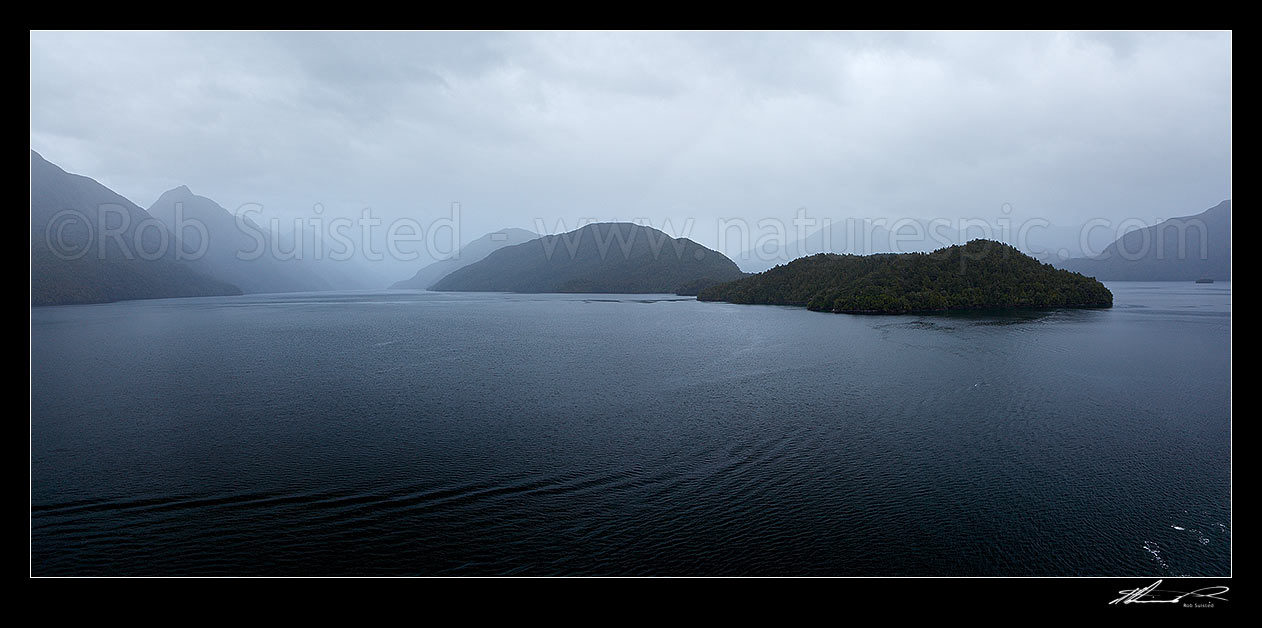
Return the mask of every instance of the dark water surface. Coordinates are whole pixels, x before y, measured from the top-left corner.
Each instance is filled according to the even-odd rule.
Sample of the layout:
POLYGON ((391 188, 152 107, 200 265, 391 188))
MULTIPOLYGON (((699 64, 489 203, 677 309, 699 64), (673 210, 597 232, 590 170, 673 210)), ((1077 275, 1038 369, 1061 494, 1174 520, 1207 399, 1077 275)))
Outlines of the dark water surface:
POLYGON ((183 299, 33 309, 31 313, 31 568, 33 575, 250 574, 353 575, 595 574, 606 575, 1231 575, 1229 285, 1111 283, 1115 308, 953 316, 847 316, 778 307, 703 303, 671 296, 331 293, 183 299))

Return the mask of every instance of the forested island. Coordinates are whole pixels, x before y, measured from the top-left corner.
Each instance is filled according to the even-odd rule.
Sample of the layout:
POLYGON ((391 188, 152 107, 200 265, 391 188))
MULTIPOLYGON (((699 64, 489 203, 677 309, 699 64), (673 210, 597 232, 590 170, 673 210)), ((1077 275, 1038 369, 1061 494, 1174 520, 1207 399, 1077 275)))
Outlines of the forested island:
POLYGON ((759 274, 700 290, 699 301, 724 301, 732 303, 802 306, 814 311, 845 313, 897 313, 1008 308, 1059 308, 1112 307, 1112 293, 1097 280, 1047 265, 1001 242, 980 239, 926 253, 858 255, 823 253, 794 260, 759 274))

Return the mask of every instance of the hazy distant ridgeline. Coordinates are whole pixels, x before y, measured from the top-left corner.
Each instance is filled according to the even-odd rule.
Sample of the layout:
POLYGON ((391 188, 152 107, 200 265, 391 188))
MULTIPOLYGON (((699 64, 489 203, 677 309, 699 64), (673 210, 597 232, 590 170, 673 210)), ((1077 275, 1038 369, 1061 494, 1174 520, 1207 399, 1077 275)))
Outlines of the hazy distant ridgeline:
MULTIPOLYGON (((193 194, 186 185, 165 192, 150 208, 149 213, 163 222, 175 235, 176 240, 187 255, 202 252, 193 263, 200 270, 235 284, 247 293, 261 293, 328 290, 330 284, 307 267, 307 261, 302 259, 281 259, 272 253, 276 250, 275 235, 257 225, 247 217, 243 217, 244 225, 239 225, 236 216, 211 199, 193 194), (204 253, 201 230, 192 227, 179 228, 193 221, 205 227, 207 236, 204 253)), ((294 250, 291 244, 281 250, 294 250)))
POLYGON ((745 276, 736 264, 722 254, 684 238, 673 238, 660 230, 631 223, 597 223, 566 233, 542 237, 525 243, 499 249, 481 260, 452 272, 431 288, 437 291, 464 291, 542 293, 550 292, 635 293, 693 293, 702 286, 728 281, 745 276))
POLYGON ((523 229, 509 228, 484 235, 460 248, 457 254, 449 258, 434 262, 420 269, 411 278, 391 284, 390 289, 407 289, 426 290, 454 271, 481 260, 495 251, 505 247, 524 243, 539 237, 538 234, 523 229))
POLYGON ((815 311, 888 313, 1003 308, 1110 307, 1113 294, 1098 281, 1042 263, 1005 244, 983 239, 926 253, 880 254, 867 256, 823 254, 805 257, 750 277, 701 290, 698 300, 738 303, 803 306, 815 311))
MULTIPOLYGON (((1003 241, 1042 261, 1104 279, 1148 281, 1196 279, 1195 273, 1226 280, 1229 261, 1230 201, 1225 202, 1199 215, 1167 220, 1161 225, 1130 233, 1119 240, 1115 225, 1055 226, 1038 222, 1030 223, 1013 222, 1005 227, 986 220, 970 225, 970 221, 926 220, 903 220, 893 221, 850 218, 830 220, 800 239, 765 237, 760 243, 755 234, 744 234, 744 239, 736 238, 736 243, 745 243, 732 257, 741 267, 759 272, 795 259, 819 253, 864 254, 927 252, 979 238, 1003 241), (1208 233, 1208 260, 1199 261, 1201 236, 1208 233), (1176 260, 1180 238, 1189 242, 1184 260, 1176 260), (1102 251, 1099 262, 1086 259, 1084 252, 1102 251), (1118 245, 1124 242, 1128 255, 1118 255, 1118 245)), ((725 238, 740 233, 734 229, 725 238)))
POLYGON ((959 242, 959 231, 942 225, 933 225, 926 221, 904 221, 899 229, 892 230, 886 227, 885 221, 861 219, 844 219, 829 221, 803 238, 787 241, 776 238, 742 251, 737 258, 742 265, 760 272, 796 259, 820 253, 832 253, 862 255, 885 253, 928 252, 959 242))
POLYGON ((96 303, 135 299, 242 294, 238 287, 207 275, 176 259, 170 243, 172 236, 161 223, 130 201, 89 178, 67 173, 31 150, 31 302, 32 306, 84 303, 96 303), (111 232, 102 238, 100 226, 105 227, 111 232))
MULTIPOLYGON (((1005 227, 990 221, 981 221, 970 226, 969 221, 929 220, 910 219, 890 221, 855 218, 827 219, 809 218, 813 224, 823 224, 801 238, 773 237, 769 234, 742 234, 735 228, 723 234, 725 239, 741 234, 745 238, 735 238, 735 244, 744 244, 732 257, 743 268, 759 272, 801 257, 822 253, 865 255, 887 253, 931 252, 947 246, 962 244, 974 239, 990 239, 1004 241, 1043 261, 1050 261, 1061 256, 1081 256, 1082 236, 1080 227, 1056 226, 1048 224, 1009 224, 1005 227)), ((1106 231, 1088 232, 1088 245, 1100 250, 1112 241, 1106 231)))
POLYGON ((1108 281, 1194 281, 1201 278, 1230 280, 1230 259, 1231 201, 1225 200, 1216 206, 1196 215, 1169 219, 1153 226, 1129 232, 1106 248, 1102 254, 1094 258, 1076 258, 1057 263, 1059 267, 1108 281))
MULTIPOLYGON (((147 211, 89 178, 66 173, 31 150, 31 305, 107 302, 130 299, 323 290, 366 287, 357 275, 375 274, 380 267, 353 258, 347 261, 312 253, 331 251, 320 233, 283 234, 237 217, 211 199, 195 195, 184 185, 164 193, 147 211), (312 254, 287 257, 285 251, 300 251, 310 235, 312 254)), ((597 223, 563 234, 541 237, 522 229, 507 229, 483 236, 461 248, 458 255, 427 265, 391 288, 461 291, 640 293, 698 294, 706 288, 746 277, 734 261, 691 240, 633 223, 597 223)), ((1111 243, 1099 257, 1052 261, 1056 266, 1103 280, 1148 281, 1186 281, 1230 278, 1230 200, 1207 211, 1131 232, 1111 243)), ((920 221, 889 228, 864 220, 837 221, 787 245, 771 244, 773 250, 747 250, 741 255, 751 267, 760 267, 768 256, 782 261, 820 252, 934 251, 966 233, 947 224, 920 221)), ((875 309, 921 308, 942 309, 937 294, 951 303, 966 303, 949 294, 958 286, 938 286, 892 297, 896 302, 875 309)), ((996 303, 1057 302, 1065 291, 1033 295, 1014 290, 988 292, 985 299, 996 303)), ((1064 227, 1034 245, 1043 248, 1065 239, 1064 227)), ((763 285, 755 298, 776 301, 779 288, 763 285)), ((1104 228, 1084 234, 1097 239, 1104 228)))

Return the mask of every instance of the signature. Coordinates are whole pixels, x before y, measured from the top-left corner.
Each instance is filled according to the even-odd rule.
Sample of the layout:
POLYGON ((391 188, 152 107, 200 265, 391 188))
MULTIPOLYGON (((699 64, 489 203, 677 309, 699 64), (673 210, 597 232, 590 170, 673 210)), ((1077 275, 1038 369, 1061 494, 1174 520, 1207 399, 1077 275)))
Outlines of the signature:
POLYGON ((1227 601, 1227 599, 1219 596, 1229 591, 1228 587, 1219 585, 1207 587, 1184 593, 1176 591, 1162 590, 1157 588, 1164 581, 1160 580, 1146 587, 1119 591, 1121 596, 1108 604, 1157 603, 1177 603, 1187 597, 1200 598, 1207 598, 1212 600, 1227 601))

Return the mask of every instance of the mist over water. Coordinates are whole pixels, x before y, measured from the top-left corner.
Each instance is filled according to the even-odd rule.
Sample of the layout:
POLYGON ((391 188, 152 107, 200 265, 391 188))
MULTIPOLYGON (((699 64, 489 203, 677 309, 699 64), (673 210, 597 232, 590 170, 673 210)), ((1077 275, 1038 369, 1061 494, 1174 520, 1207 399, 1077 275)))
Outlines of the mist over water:
POLYGON ((1230 575, 1230 283, 1111 283, 1113 309, 917 316, 836 316, 791 308, 704 303, 669 295, 533 295, 406 292, 346 292, 177 299, 32 309, 31 546, 34 575, 972 575, 1219 576, 1230 575))

